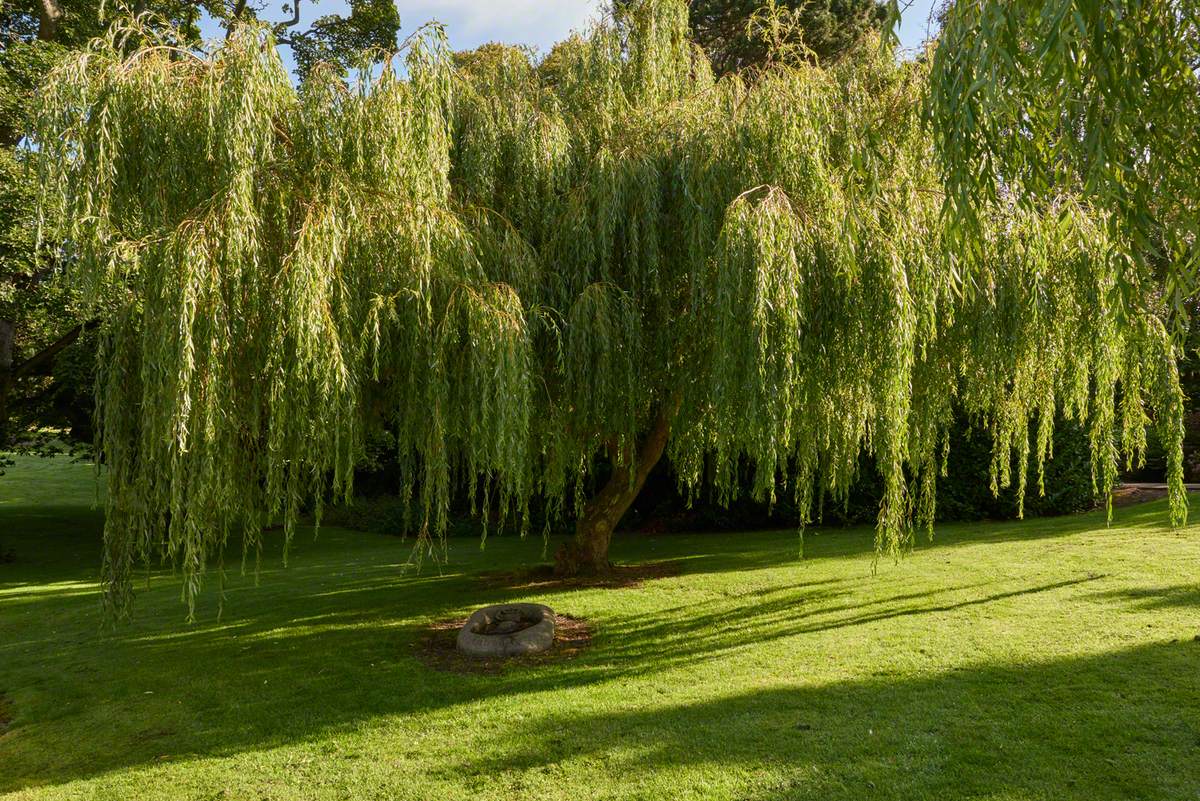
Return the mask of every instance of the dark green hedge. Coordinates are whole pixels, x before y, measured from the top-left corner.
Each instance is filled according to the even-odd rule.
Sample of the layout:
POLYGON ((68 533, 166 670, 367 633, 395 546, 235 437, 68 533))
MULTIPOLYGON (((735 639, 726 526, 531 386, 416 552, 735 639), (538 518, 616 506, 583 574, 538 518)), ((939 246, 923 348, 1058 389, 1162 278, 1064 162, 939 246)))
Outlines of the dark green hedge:
MULTIPOLYGON (((725 507, 702 497, 689 507, 675 486, 670 463, 665 461, 657 467, 621 526, 627 529, 678 531, 733 530, 798 526, 799 516, 790 492, 780 490, 778 503, 772 508, 744 497, 725 507)), ((946 477, 938 477, 937 518, 941 521, 1015 518, 1017 514, 1016 489, 1006 488, 994 496, 990 488, 991 441, 987 433, 962 425, 953 433, 946 477)), ((1046 464, 1045 495, 1040 497, 1036 482, 1036 465, 1031 460, 1025 506, 1025 516, 1060 515, 1091 509, 1098 503, 1093 494, 1087 434, 1077 424, 1062 420, 1056 426, 1054 458, 1046 464)), ((331 510, 329 523, 360 529, 394 533, 403 531, 404 504, 393 494, 399 480, 388 441, 383 437, 371 445, 368 459, 360 468, 356 480, 359 496, 353 506, 331 510)), ((852 525, 876 522, 882 485, 870 459, 864 456, 859 479, 845 504, 826 503, 822 510, 822 525, 852 525)), ((468 517, 466 497, 458 501, 459 515, 449 534, 479 535, 479 524, 468 517)), ((535 510, 534 531, 540 532, 544 524, 535 510)), ((569 530, 570 520, 556 522, 555 529, 569 530)))
MULTIPOLYGON (((670 530, 725 530, 798 525, 800 517, 789 492, 780 490, 775 508, 743 498, 724 508, 703 498, 689 509, 674 487, 669 465, 660 465, 624 522, 625 527, 670 530)), ((938 478, 937 519, 943 521, 1016 518, 1018 510, 1015 488, 1002 489, 994 496, 990 487, 991 439, 986 433, 963 425, 953 433, 946 476, 938 478)), ((1045 496, 1038 495, 1036 465, 1031 458, 1025 504, 1026 517, 1068 514, 1093 508, 1098 501, 1093 494, 1088 436, 1076 423, 1061 420, 1056 427, 1053 459, 1046 463, 1045 496)), ((853 525, 876 522, 882 490, 881 481, 869 457, 863 457, 858 480, 845 503, 826 502, 820 511, 822 525, 853 525)))

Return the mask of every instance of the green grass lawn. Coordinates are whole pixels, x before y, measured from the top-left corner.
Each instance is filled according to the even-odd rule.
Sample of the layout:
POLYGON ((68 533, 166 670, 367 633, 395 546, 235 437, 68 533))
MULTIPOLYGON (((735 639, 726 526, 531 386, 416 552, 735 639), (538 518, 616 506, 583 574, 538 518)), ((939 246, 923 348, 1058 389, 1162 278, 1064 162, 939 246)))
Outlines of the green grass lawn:
POLYGON ((0 482, 0 554, 11 548, 16 561, 0 565, 0 688, 10 721, 0 737, 0 796, 24 799, 663 799, 1200 799, 1200 530, 1167 530, 1163 502, 1118 510, 1111 528, 1100 514, 1019 523, 945 526, 900 563, 872 566, 870 529, 829 531, 806 539, 806 560, 798 561, 794 532, 620 537, 614 547, 618 561, 679 560, 681 573, 637 588, 536 592, 490 588, 476 574, 539 560, 541 539, 453 540, 450 565, 402 573, 410 546, 392 537, 333 529, 297 537, 288 568, 281 568, 277 547, 266 556, 259 586, 235 575, 219 622, 212 592, 194 625, 185 625, 178 582, 157 571, 140 594, 132 623, 112 631, 102 628, 96 585, 101 523, 87 466, 23 459, 0 482), (428 668, 414 654, 426 625, 510 598, 535 600, 592 622, 592 646, 573 660, 512 670, 497 676, 447 674, 428 668))

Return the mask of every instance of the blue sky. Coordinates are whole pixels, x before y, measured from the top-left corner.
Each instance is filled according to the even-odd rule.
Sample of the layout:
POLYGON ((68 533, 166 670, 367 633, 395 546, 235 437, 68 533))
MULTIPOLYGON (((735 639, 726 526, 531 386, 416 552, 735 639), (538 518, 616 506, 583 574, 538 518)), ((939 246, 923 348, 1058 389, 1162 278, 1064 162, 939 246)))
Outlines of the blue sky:
MULTIPOLYGON (((396 0, 402 24, 401 37, 433 18, 444 24, 453 50, 466 49, 491 41, 531 45, 543 53, 573 30, 583 29, 599 12, 600 0, 396 0)), ((917 48, 925 37, 930 9, 935 0, 912 0, 902 19, 900 35, 902 45, 907 48, 917 48)), ((335 13, 344 14, 348 9, 345 0, 301 0, 302 26, 319 16, 335 13)), ((211 37, 222 35, 218 27, 209 20, 204 27, 205 35, 211 37)), ((285 16, 280 8, 283 0, 272 0, 275 14, 265 14, 269 18, 280 19, 285 16)), ((284 59, 290 63, 290 54, 284 52, 284 59)))

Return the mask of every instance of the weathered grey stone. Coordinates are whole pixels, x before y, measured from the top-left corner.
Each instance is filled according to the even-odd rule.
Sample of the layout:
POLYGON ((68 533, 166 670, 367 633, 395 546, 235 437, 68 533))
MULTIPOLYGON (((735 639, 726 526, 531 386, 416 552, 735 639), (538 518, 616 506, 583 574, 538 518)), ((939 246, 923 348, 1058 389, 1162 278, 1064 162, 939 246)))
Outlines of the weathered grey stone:
POLYGON ((469 655, 479 657, 508 657, 534 653, 548 649, 553 644, 555 629, 555 614, 548 606, 529 603, 517 603, 485 607, 472 614, 457 636, 457 649, 469 655))

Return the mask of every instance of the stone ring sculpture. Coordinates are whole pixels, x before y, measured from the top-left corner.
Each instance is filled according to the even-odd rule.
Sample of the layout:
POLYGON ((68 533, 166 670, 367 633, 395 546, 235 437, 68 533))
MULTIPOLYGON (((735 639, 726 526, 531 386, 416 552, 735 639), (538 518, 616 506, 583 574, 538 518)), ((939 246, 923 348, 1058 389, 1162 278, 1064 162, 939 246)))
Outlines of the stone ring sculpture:
POLYGON ((555 631, 555 613, 545 605, 529 603, 516 603, 485 607, 473 613, 459 632, 456 644, 459 651, 474 657, 510 657, 535 653, 546 650, 553 644, 555 631))

